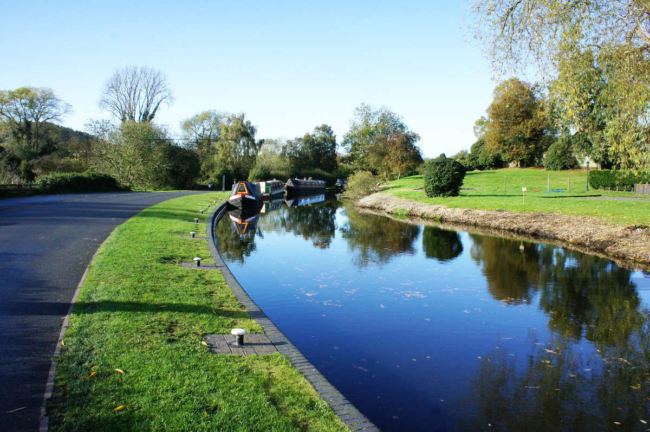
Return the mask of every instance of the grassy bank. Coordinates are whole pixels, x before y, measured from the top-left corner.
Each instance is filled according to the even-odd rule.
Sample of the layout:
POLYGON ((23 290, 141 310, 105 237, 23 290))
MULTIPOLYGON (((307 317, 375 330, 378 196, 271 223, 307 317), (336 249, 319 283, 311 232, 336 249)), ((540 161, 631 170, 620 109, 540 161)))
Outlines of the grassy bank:
POLYGON ((624 192, 592 191, 586 192, 587 171, 571 171, 551 172, 535 169, 502 169, 504 170, 467 172, 463 186, 473 190, 463 190, 460 197, 440 198, 428 198, 423 191, 423 176, 408 177, 389 184, 389 188, 384 192, 395 196, 429 204, 444 205, 450 208, 464 208, 482 210, 504 210, 528 213, 554 213, 566 215, 574 215, 600 217, 618 225, 650 225, 650 199, 644 196, 624 192), (593 195, 602 195, 607 198, 624 198, 641 199, 642 202, 587 199, 593 195), (551 179, 550 190, 562 190, 562 193, 546 193, 549 174, 551 179), (525 203, 523 199, 522 186, 527 188, 525 203))
POLYGON ((204 334, 227 333, 234 327, 242 327, 251 332, 260 332, 260 328, 242 308, 224 281, 220 271, 200 271, 182 268, 177 263, 197 257, 210 257, 205 240, 191 240, 180 237, 194 230, 205 236, 205 226, 189 223, 195 216, 205 221, 208 217, 197 213, 221 193, 180 198, 162 203, 144 211, 118 228, 101 248, 91 265, 70 322, 58 366, 55 393, 48 407, 54 430, 148 430, 290 431, 295 430, 333 431, 347 430, 327 405, 284 356, 240 357, 211 354, 201 342, 204 334))

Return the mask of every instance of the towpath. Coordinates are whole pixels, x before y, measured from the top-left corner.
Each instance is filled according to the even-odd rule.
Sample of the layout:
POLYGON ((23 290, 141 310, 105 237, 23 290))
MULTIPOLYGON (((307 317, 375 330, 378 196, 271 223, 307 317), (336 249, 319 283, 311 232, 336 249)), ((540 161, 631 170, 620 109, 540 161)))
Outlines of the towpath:
POLYGON ((80 279, 96 250, 114 228, 149 206, 187 194, 188 193, 108 193, 61 195, 0 200, 0 429, 4 431, 35 431, 39 428, 41 404, 53 354, 62 323, 80 279))

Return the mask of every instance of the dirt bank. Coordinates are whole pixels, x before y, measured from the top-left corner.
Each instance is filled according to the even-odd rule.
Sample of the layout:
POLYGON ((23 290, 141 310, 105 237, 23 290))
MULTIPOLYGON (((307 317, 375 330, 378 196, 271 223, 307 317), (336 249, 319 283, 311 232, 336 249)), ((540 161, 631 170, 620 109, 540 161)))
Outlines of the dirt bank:
POLYGON ((644 268, 650 264, 650 231, 645 227, 628 227, 616 226, 600 218, 580 216, 572 216, 544 213, 519 213, 502 210, 495 211, 451 208, 441 205, 434 205, 412 201, 387 194, 375 193, 356 202, 357 207, 383 211, 387 213, 419 218, 445 223, 461 224, 525 236, 535 239, 555 241, 604 254, 611 257, 641 264, 644 268))

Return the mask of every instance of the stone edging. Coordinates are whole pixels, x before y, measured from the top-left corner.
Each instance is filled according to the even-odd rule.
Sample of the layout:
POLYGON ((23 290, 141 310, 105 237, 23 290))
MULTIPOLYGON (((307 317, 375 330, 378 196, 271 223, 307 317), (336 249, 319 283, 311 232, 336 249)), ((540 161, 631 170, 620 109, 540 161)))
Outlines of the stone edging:
POLYGON ((216 247, 214 240, 214 228, 225 213, 227 205, 227 201, 217 207, 208 218, 206 234, 210 251, 217 268, 221 271, 227 284, 240 302, 251 316, 262 328, 272 343, 277 344, 278 351, 289 359, 291 363, 311 384, 323 400, 327 402, 338 417, 353 431, 378 432, 378 428, 338 391, 309 361, 255 303, 241 286, 223 260, 216 247))

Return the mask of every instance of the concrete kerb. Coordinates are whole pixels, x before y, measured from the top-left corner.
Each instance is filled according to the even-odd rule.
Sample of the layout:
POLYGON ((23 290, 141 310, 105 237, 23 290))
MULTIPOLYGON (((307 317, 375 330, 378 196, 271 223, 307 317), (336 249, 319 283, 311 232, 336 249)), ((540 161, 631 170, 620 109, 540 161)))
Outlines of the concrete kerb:
MULTIPOLYGON (((332 397, 326 397, 334 391, 338 392, 337 388, 327 381, 310 362, 304 360, 304 356, 290 340, 255 303, 238 282, 222 258, 216 246, 214 239, 214 229, 226 211, 228 202, 226 200, 211 212, 207 221, 206 234, 209 250, 216 265, 223 274, 225 281, 237 298, 245 307, 248 312, 255 312, 255 321, 261 326, 265 333, 274 332, 275 336, 272 341, 279 339, 285 344, 278 350, 282 353, 287 351, 301 355, 299 372, 306 378, 311 377, 315 374, 319 374, 319 387, 313 387, 320 397, 331 405, 332 397)), ((359 431, 380 431, 377 427, 349 402, 341 393, 341 398, 355 410, 359 419, 354 421, 355 425, 348 424, 342 416, 350 411, 342 413, 333 411, 350 430, 359 431)))

